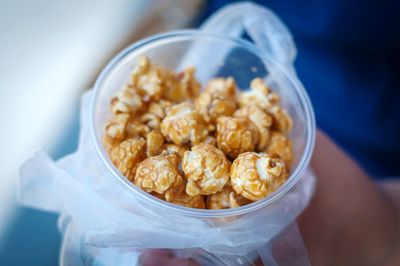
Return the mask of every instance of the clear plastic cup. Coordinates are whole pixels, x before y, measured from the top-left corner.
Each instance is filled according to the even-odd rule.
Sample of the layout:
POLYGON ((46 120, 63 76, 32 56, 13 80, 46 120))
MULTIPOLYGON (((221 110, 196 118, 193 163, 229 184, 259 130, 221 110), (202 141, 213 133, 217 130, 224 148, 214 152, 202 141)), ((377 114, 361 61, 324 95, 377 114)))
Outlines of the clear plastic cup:
MULTIPOLYGON (((190 31, 176 31, 158 35, 145 39, 125 49, 112 60, 101 73, 95 85, 91 109, 91 136, 98 154, 112 175, 121 182, 127 193, 152 210, 162 212, 178 219, 183 216, 197 218, 207 222, 207 224, 218 227, 229 221, 231 230, 237 230, 246 225, 250 227, 259 223, 268 215, 275 213, 278 217, 276 222, 291 223, 283 218, 285 210, 281 208, 283 198, 295 189, 308 167, 313 148, 315 135, 315 124, 312 106, 305 90, 292 69, 280 63, 250 42, 243 40, 196 30, 190 31), (274 192, 262 200, 238 208, 219 210, 208 210, 188 208, 172 204, 154 197, 138 188, 119 172, 110 160, 102 144, 106 120, 110 119, 109 103, 112 95, 129 82, 130 73, 141 56, 147 56, 154 63, 169 69, 179 71, 190 65, 196 67, 196 76, 203 85, 210 79, 216 77, 234 77, 240 90, 247 90, 252 79, 259 77, 265 80, 270 87, 281 95, 283 107, 290 113, 294 122, 290 137, 293 141, 294 153, 294 163, 289 177, 285 183, 274 192)), ((238 249, 238 254, 244 254, 252 251, 247 248, 238 249)), ((218 252, 224 252, 225 247, 218 247, 218 252)))

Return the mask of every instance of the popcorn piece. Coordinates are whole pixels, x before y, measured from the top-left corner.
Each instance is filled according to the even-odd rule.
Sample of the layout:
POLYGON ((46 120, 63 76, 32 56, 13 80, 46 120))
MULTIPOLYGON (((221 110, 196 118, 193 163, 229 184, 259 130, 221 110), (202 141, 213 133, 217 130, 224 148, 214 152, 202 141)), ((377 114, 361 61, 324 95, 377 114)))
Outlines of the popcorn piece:
POLYGON ((160 131, 156 130, 152 130, 147 136, 146 143, 146 152, 148 156, 152 156, 159 155, 161 152, 164 142, 164 138, 160 131))
POLYGON ((208 129, 207 125, 200 114, 196 111, 193 104, 186 102, 175 105, 171 108, 167 115, 163 120, 161 124, 161 131, 162 133, 168 141, 171 141, 178 145, 189 143, 196 144, 200 143, 208 134, 208 129))
POLYGON ((229 116, 233 114, 237 107, 236 98, 235 100, 236 84, 232 78, 223 79, 225 78, 218 78, 210 81, 207 86, 205 90, 195 101, 196 107, 203 116, 206 121, 214 123, 217 118, 221 116, 229 116))
POLYGON ((112 113, 116 114, 121 113, 133 113, 137 112, 142 109, 144 105, 142 99, 137 90, 133 88, 130 86, 124 86, 124 88, 116 94, 114 98, 111 101, 111 109, 112 113))
POLYGON ((167 78, 169 74, 167 70, 155 65, 151 64, 150 60, 146 57, 140 58, 138 63, 131 74, 131 83, 133 87, 143 92, 147 97, 146 101, 152 100, 156 101, 160 99, 163 93, 163 88, 164 86, 163 81, 167 78))
POLYGON ((272 124, 272 117, 262 110, 259 106, 255 105, 248 105, 241 108, 234 113, 235 117, 243 118, 247 119, 253 123, 257 128, 259 132, 259 142, 256 148, 261 151, 265 150, 268 144, 270 135, 270 128, 272 124))
POLYGON ((219 117, 217 120, 217 129, 216 136, 217 144, 218 148, 222 150, 229 158, 234 159, 240 154, 247 151, 253 151, 258 142, 259 138, 259 134, 257 128, 248 120, 243 118, 219 117))
POLYGON ((146 137, 150 132, 150 128, 136 120, 130 119, 126 126, 126 134, 127 138, 144 137, 146 137))
POLYGON ((151 102, 148 108, 148 112, 141 116, 140 121, 145 124, 150 128, 153 129, 159 129, 162 120, 166 115, 166 114, 170 109, 172 106, 171 102, 163 100, 158 101, 160 102, 151 102))
POLYGON ((136 173, 133 180, 134 184, 141 188, 147 192, 155 192, 159 194, 164 194, 167 201, 179 194, 183 192, 184 186, 184 182, 178 168, 179 158, 177 154, 161 154, 161 155, 149 157, 140 163, 137 167, 136 173))
POLYGON ((205 89, 205 92, 212 93, 220 93, 225 95, 229 97, 235 97, 236 93, 236 85, 235 80, 231 77, 227 77, 229 78, 216 78, 209 81, 205 89))
POLYGON ((215 147, 216 147, 216 141, 215 137, 209 135, 207 136, 206 136, 204 140, 203 139, 202 143, 211 145, 215 147))
POLYGON ((291 131, 293 124, 292 118, 290 116, 284 109, 279 106, 274 106, 268 110, 271 115, 272 115, 273 119, 273 123, 272 128, 275 130, 285 133, 291 131))
POLYGON ((126 128, 129 118, 129 114, 128 114, 122 113, 124 114, 118 114, 112 117, 108 122, 105 129, 106 133, 104 138, 103 141, 104 146, 107 152, 110 153, 112 149, 122 141, 126 136, 126 128))
POLYGON ((179 155, 180 159, 183 158, 185 152, 189 150, 187 147, 183 146, 176 145, 174 144, 164 144, 164 146, 162 148, 162 152, 169 153, 167 154, 174 153, 175 153, 179 155))
POLYGON ((184 192, 182 193, 177 195, 172 198, 169 202, 186 207, 194 208, 205 209, 205 203, 204 196, 200 195, 194 196, 190 196, 184 192))
POLYGON ((145 158, 145 145, 146 143, 144 139, 140 138, 134 138, 132 139, 128 139, 122 142, 111 151, 110 158, 115 166, 119 169, 120 172, 130 180, 132 180, 135 174, 136 167, 139 162, 145 158))
POLYGON ((271 136, 270 143, 266 151, 267 154, 272 155, 277 155, 284 161, 286 166, 289 170, 293 161, 293 146, 291 141, 284 134, 274 131, 276 132, 272 132, 271 136))
POLYGON ((166 99, 173 102, 181 102, 195 97, 199 94, 200 86, 199 82, 196 79, 194 75, 196 68, 190 67, 174 76, 169 77, 165 82, 167 83, 166 89, 163 96, 166 99))
POLYGON ((191 196, 202 195, 208 195, 220 191, 229 179, 230 163, 226 158, 222 151, 209 144, 200 144, 192 147, 191 151, 185 152, 182 161, 182 169, 188 182, 186 188, 186 193, 191 196))
POLYGON ((220 192, 207 196, 206 205, 208 210, 209 209, 223 209, 234 208, 248 204, 253 202, 249 200, 238 194, 232 189, 231 185, 227 184, 220 192))
POLYGON ((266 110, 273 106, 278 105, 280 101, 280 97, 276 93, 272 92, 270 88, 266 86, 262 79, 256 78, 252 80, 250 85, 251 89, 250 91, 246 91, 241 94, 238 100, 240 107, 251 105, 257 105, 263 109, 266 110))
POLYGON ((262 153, 246 152, 247 153, 240 154, 237 159, 233 162, 230 173, 231 181, 232 186, 235 192, 243 196, 248 199, 255 201, 263 198, 277 189, 277 188, 284 183, 288 176, 284 162, 279 158, 275 158, 262 153))

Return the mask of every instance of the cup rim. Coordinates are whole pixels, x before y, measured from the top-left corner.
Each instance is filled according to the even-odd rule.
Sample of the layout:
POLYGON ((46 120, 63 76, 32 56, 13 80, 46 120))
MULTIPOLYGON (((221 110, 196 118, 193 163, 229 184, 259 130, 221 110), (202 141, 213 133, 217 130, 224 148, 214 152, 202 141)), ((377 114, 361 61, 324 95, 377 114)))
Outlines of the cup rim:
POLYGON ((271 204, 287 193, 301 178, 309 164, 313 150, 315 141, 315 118, 311 102, 303 86, 293 71, 289 70, 251 42, 239 38, 235 38, 199 30, 176 30, 151 36, 134 43, 121 51, 111 60, 101 72, 95 83, 91 100, 89 113, 90 137, 101 160, 112 174, 120 181, 124 189, 134 195, 154 205, 165 208, 178 214, 183 214, 188 216, 204 218, 213 218, 234 216, 252 212, 271 204), (298 163, 286 181, 275 191, 266 197, 250 204, 230 209, 215 210, 190 208, 170 203, 157 198, 137 187, 124 176, 119 171, 110 160, 102 144, 101 132, 96 131, 96 106, 103 83, 109 76, 114 68, 127 56, 132 52, 154 42, 177 37, 208 38, 217 39, 223 41, 229 41, 242 48, 271 63, 285 75, 293 85, 299 98, 305 113, 306 129, 306 143, 302 154, 298 163))

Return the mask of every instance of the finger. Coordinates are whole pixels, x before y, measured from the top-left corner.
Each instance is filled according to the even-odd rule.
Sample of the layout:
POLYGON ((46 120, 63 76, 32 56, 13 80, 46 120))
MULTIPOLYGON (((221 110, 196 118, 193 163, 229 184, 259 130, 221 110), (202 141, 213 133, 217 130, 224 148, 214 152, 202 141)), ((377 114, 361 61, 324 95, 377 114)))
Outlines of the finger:
POLYGON ((171 252, 167 250, 159 249, 150 249, 148 250, 144 250, 141 254, 139 258, 139 265, 143 266, 164 265, 164 262, 168 260, 173 256, 171 252))

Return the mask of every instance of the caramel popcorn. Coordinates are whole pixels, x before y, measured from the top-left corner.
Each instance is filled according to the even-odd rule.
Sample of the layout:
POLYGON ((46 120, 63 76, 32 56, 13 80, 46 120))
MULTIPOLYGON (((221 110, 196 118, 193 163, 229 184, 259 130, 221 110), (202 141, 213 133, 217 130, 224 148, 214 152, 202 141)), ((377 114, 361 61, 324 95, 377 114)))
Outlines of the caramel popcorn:
POLYGON ((178 168, 179 160, 179 156, 173 153, 171 154, 163 154, 156 156, 149 157, 143 161, 138 164, 137 168, 136 173, 133 180, 134 184, 141 188, 147 192, 155 192, 159 194, 165 194, 166 201, 183 192, 184 187, 184 183, 181 175, 178 168))
POLYGON ((237 105, 235 97, 236 86, 234 81, 231 77, 227 79, 220 78, 214 79, 209 82, 205 90, 195 101, 196 107, 207 122, 214 123, 217 118, 221 116, 231 116, 237 108, 237 105))
POLYGON ((196 97, 199 93, 200 89, 200 85, 195 78, 194 74, 195 70, 193 67, 190 67, 185 69, 181 72, 175 76, 168 78, 168 86, 167 86, 163 96, 166 99, 173 102, 180 102, 196 97))
POLYGON ((284 183, 288 176, 284 162, 279 158, 275 158, 262 153, 248 152, 239 155, 235 160, 232 165, 230 173, 231 181, 232 186, 235 192, 250 200, 256 201, 265 197, 277 189, 280 185, 284 183))
POLYGON ((187 194, 184 192, 181 193, 173 197, 169 202, 172 203, 186 207, 194 208, 203 209, 206 207, 205 204, 204 196, 200 195, 195 196, 191 196, 187 194))
POLYGON ((270 88, 266 86, 262 79, 258 78, 254 78, 250 84, 251 90, 249 91, 242 92, 238 100, 240 107, 251 105, 257 105, 263 109, 266 110, 273 106, 278 105, 280 101, 280 97, 276 93, 272 92, 270 88))
POLYGON ((143 123, 148 127, 152 129, 160 129, 160 125, 166 114, 172 106, 172 103, 168 101, 162 100, 161 100, 157 102, 151 102, 146 113, 141 116, 140 121, 141 122, 143 123))
POLYGON ((227 184, 220 192, 207 196, 206 205, 208 210, 209 209, 223 209, 234 208, 248 204, 252 202, 253 201, 249 200, 238 194, 233 190, 231 186, 227 184))
POLYGON ((259 132, 259 141, 257 146, 257 150, 265 150, 268 144, 270 135, 270 128, 272 124, 272 117, 262 110, 259 106, 255 105, 248 105, 241 108, 234 113, 234 116, 247 119, 253 123, 257 128, 259 132))
POLYGON ((222 150, 229 158, 234 159, 240 154, 247 151, 253 151, 258 143, 259 138, 259 134, 257 128, 248 120, 243 118, 219 117, 217 120, 217 127, 216 136, 217 144, 218 148, 222 150))
POLYGON ((210 80, 205 89, 205 92, 212 93, 221 93, 229 97, 235 97, 236 93, 236 84, 235 80, 231 77, 227 77, 229 78, 215 78, 211 80, 210 80))
POLYGON ((126 134, 127 138, 142 137, 146 137, 150 132, 150 128, 145 125, 144 125, 135 119, 130 119, 127 124, 126 127, 126 134))
POLYGON ((108 122, 105 129, 105 134, 106 132, 103 142, 104 146, 107 152, 110 153, 112 149, 122 141, 125 139, 126 135, 126 128, 129 118, 129 114, 118 114, 114 116, 108 121, 108 122))
POLYGON ((208 195, 220 191, 229 179, 230 162, 226 158, 223 152, 212 145, 206 144, 200 144, 192 147, 191 151, 185 152, 182 161, 182 169, 187 180, 186 193, 191 196, 202 195, 208 195))
POLYGON ((207 136, 206 136, 202 142, 202 143, 211 145, 215 147, 216 145, 216 141, 215 137, 209 135, 207 136))
POLYGON ((267 154, 272 155, 277 155, 284 161, 287 168, 289 169, 291 166, 293 159, 293 147, 292 143, 288 137, 287 138, 284 134, 274 131, 276 132, 272 132, 271 136, 270 143, 266 151, 267 154))
POLYGON ((146 144, 146 152, 148 156, 152 156, 159 155, 161 152, 164 142, 164 136, 157 130, 153 130, 147 135, 146 144))
POLYGON ((138 63, 131 74, 131 85, 135 88, 143 92, 149 99, 144 100, 159 100, 163 93, 163 81, 168 74, 167 70, 164 69, 155 65, 151 64, 150 60, 146 57, 140 58, 138 63))
POLYGON ((194 105, 188 102, 183 102, 172 107, 163 120, 161 124, 161 131, 167 140, 172 142, 178 145, 185 144, 189 143, 196 144, 200 143, 208 134, 208 127, 200 114, 195 110, 194 105))
POLYGON ((135 174, 136 166, 141 160, 145 158, 145 147, 146 141, 141 138, 131 138, 133 139, 128 139, 122 142, 112 150, 110 154, 110 158, 113 163, 123 175, 127 177, 130 180, 132 180, 135 174))
POLYGON ((189 150, 188 149, 187 147, 173 144, 165 144, 162 148, 162 152, 171 153, 175 153, 179 155, 180 159, 182 159, 184 155, 185 152, 189 150))
POLYGON ((292 128, 293 121, 287 112, 281 107, 279 95, 275 93, 258 77, 250 83, 251 90, 238 94, 235 80, 231 78, 215 78, 209 81, 200 94, 200 84, 195 77, 195 70, 192 66, 178 73, 151 63, 147 57, 141 57, 131 74, 131 82, 116 93, 111 100, 111 111, 113 115, 106 125, 103 144, 113 163, 131 182, 148 193, 162 200, 175 204, 192 208, 224 209, 242 206, 267 196, 287 180, 289 168, 293 160, 293 146, 287 134, 292 128), (234 160, 232 164, 227 158, 234 160))
POLYGON ((269 112, 273 118, 273 123, 272 128, 275 130, 286 133, 292 130, 293 123, 292 119, 286 111, 279 106, 275 106, 271 108, 270 107, 269 112))
POLYGON ((112 113, 116 114, 121 113, 134 113, 142 109, 144 105, 142 99, 137 90, 133 88, 130 86, 125 86, 122 90, 117 93, 111 101, 111 109, 112 113))

